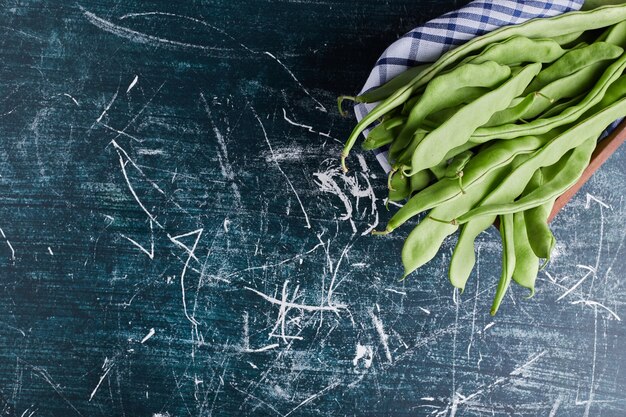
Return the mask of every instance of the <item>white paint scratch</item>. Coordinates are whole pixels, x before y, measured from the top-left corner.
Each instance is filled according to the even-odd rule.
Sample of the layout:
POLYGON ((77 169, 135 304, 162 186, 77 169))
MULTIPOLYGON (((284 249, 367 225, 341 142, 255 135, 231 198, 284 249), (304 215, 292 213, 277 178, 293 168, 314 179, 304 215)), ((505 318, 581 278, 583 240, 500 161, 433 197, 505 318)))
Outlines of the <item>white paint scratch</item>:
POLYGON ((128 39, 133 42, 144 44, 157 47, 161 46, 175 48, 194 50, 199 50, 207 52, 223 51, 232 51, 230 49, 201 45, 171 40, 166 38, 163 38, 133 30, 129 28, 115 24, 98 16, 79 5, 79 7, 89 22, 100 29, 120 37, 128 39))
POLYGON ((212 114, 211 109, 203 93, 199 93, 206 113, 217 141, 219 149, 218 158, 222 174, 230 182, 236 202, 241 206, 241 194, 238 186, 235 180, 236 178, 234 170, 231 163, 230 163, 228 151, 226 143, 226 139, 215 123, 212 114))
POLYGON ((596 197, 588 193, 586 195, 586 200, 585 209, 589 209, 591 205, 591 201, 593 201, 597 203, 601 206, 605 208, 611 209, 611 206, 605 203, 596 197))
POLYGON ((172 237, 168 234, 169 239, 178 246, 182 248, 187 252, 188 256, 180 276, 181 297, 182 297, 183 310, 186 317, 194 327, 197 330, 198 323, 193 316, 190 316, 187 308, 185 282, 185 276, 191 259, 198 260, 195 254, 196 248, 204 230, 201 228, 196 230, 172 237), (196 236, 191 249, 180 241, 179 239, 194 235, 196 236))
POLYGON ((118 136, 124 136, 129 138, 139 143, 141 143, 145 141, 122 130, 117 129, 105 123, 101 122, 99 122, 100 125, 105 128, 116 133, 117 133, 118 136))
POLYGON ((522 371, 529 367, 529 366, 548 353, 548 351, 544 350, 532 356, 528 361, 514 369, 514 370, 510 372, 509 376, 516 376, 522 373, 522 371))
POLYGON ((327 110, 322 103, 312 96, 309 92, 302 84, 288 67, 280 60, 274 55, 268 51, 264 51, 264 55, 265 54, 277 62, 281 66, 285 69, 285 70, 299 86, 306 95, 309 96, 318 106, 316 108, 324 112, 327 112, 327 110))
POLYGON ((150 245, 150 251, 149 251, 144 247, 140 244, 131 238, 123 234, 120 234, 121 236, 129 241, 138 248, 144 253, 152 260, 154 259, 154 239, 153 226, 153 222, 150 218, 149 222, 150 228, 150 234, 151 238, 150 245))
POLYGON ((325 133, 314 130, 312 126, 307 125, 300 123, 297 122, 287 117, 286 108, 282 108, 284 120, 291 125, 305 129, 311 133, 313 133, 323 137, 326 137, 332 139, 338 140, 338 139, 331 137, 329 133, 325 133))
POLYGON ((369 314, 371 319, 378 334, 382 345, 383 346, 388 363, 393 363, 391 352, 388 343, 388 336, 385 332, 383 324, 381 320, 375 315, 371 310, 369 314))
POLYGON ((333 273, 329 287, 327 293, 327 303, 332 306, 334 303, 332 300, 332 298, 334 291, 339 284, 335 284, 337 275, 342 261, 352 246, 349 242, 344 248, 341 254, 339 259, 335 265, 333 273))
POLYGON ((367 345, 362 345, 359 343, 357 343, 356 348, 356 352, 355 356, 352 361, 355 368, 358 367, 359 362, 362 358, 365 368, 367 369, 371 367, 373 360, 373 350, 371 346, 367 345))
POLYGON ((5 241, 11 252, 11 260, 14 261, 15 261, 15 251, 12 245, 6 236, 2 228, 0 228, 0 234, 5 240, 5 241))
POLYGON ((306 228, 310 229, 311 226, 308 215, 301 200, 299 195, 288 176, 286 174, 281 167, 276 158, 274 152, 263 123, 262 122, 255 109, 251 106, 249 106, 261 129, 265 140, 272 155, 276 166, 281 173, 285 178, 289 186, 293 192, 300 206, 302 212, 304 216, 306 224, 306 228))
POLYGON ((339 304, 320 306, 301 304, 277 299, 273 297, 267 295, 255 289, 248 287, 243 287, 247 290, 251 291, 260 296, 267 301, 271 303, 279 306, 284 305, 285 307, 294 308, 302 310, 311 312, 320 311, 329 311, 339 313, 346 305, 339 304))
POLYGON ((407 295, 406 292, 403 291, 399 291, 391 288, 386 288, 385 291, 386 291, 399 294, 402 295, 407 295))
POLYGON ((155 335, 155 329, 153 328, 151 328, 147 334, 143 337, 140 343, 143 344, 155 335))
POLYGON ((378 209, 376 204, 377 200, 374 190, 370 182, 369 170, 365 160, 362 155, 357 155, 364 171, 346 175, 337 167, 331 168, 325 171, 314 173, 315 181, 321 191, 329 193, 338 197, 343 204, 346 212, 339 216, 339 220, 344 221, 348 221, 352 227, 353 233, 357 234, 357 228, 352 214, 358 209, 361 198, 368 198, 370 207, 369 212, 373 217, 373 222, 367 225, 367 228, 360 235, 367 235, 379 225, 379 218, 378 209), (359 183, 360 178, 365 181, 366 186, 362 188, 359 183), (339 186, 338 180, 341 180, 344 187, 339 186), (349 195, 355 198, 354 204, 349 195), (346 193, 343 188, 348 189, 346 193))
POLYGON ((134 165, 134 161, 133 163, 124 152, 128 160, 125 161, 120 150, 124 150, 116 143, 114 139, 111 143, 118 149, 119 159, 120 166, 127 186, 133 197, 140 207, 149 218, 153 222, 161 228, 163 228, 163 225, 157 221, 155 216, 146 208, 141 200, 140 200, 131 183, 127 172, 126 170, 126 166, 129 162, 134 165))
POLYGON ((279 347, 279 344, 275 343, 276 344, 272 344, 264 346, 260 348, 254 349, 246 349, 245 352, 250 353, 255 353, 262 352, 274 349, 279 347))
POLYGON ((101 385, 103 381, 106 377, 112 368, 114 364, 114 360, 110 360, 106 357, 102 366, 103 371, 104 371, 99 380, 99 381, 91 393, 88 401, 90 402, 91 401, 101 385))
POLYGON ((290 411, 283 416, 283 417, 287 417, 303 406, 311 402, 325 394, 327 392, 333 389, 339 385, 341 383, 337 382, 335 382, 313 395, 312 395, 303 401, 298 405, 290 411))
MULTIPOLYGON (((137 154, 142 155, 146 155, 150 156, 157 155, 165 155, 165 151, 161 149, 156 149, 140 148, 136 150, 137 154)), ((150 168, 154 169, 155 168, 149 167, 150 168)))
POLYGON ((581 304, 583 304, 589 306, 596 307, 600 307, 606 310, 612 316, 619 321, 621 321, 621 319, 615 312, 604 305, 596 301, 590 300, 578 300, 570 303, 574 305, 581 304))
POLYGON ((80 104, 79 103, 74 97, 67 93, 63 93, 63 95, 69 98, 74 102, 76 106, 80 107, 80 104))
POLYGON ((127 88, 126 93, 128 93, 134 88, 138 81, 138 77, 136 74, 134 78, 127 88))
POLYGON ((319 247, 324 246, 324 243, 319 243, 312 248, 305 252, 294 256, 276 263, 269 264, 265 264, 260 266, 250 267, 230 273, 224 278, 229 278, 233 276, 239 275, 243 273, 252 271, 257 270, 266 270, 272 268, 278 267, 291 262, 302 259, 302 257, 311 253, 318 249, 319 247))
POLYGON ((554 404, 551 409, 550 413, 548 417, 555 417, 558 410, 561 404, 563 398, 559 397, 555 400, 554 404))
POLYGON ((597 308, 594 308, 594 329, 593 350, 592 365, 591 374, 591 378, 589 391, 588 398, 583 417, 589 417, 590 409, 592 403, 594 398, 595 384, 595 375, 597 355, 597 308))
POLYGON ((113 104, 119 92, 119 88, 114 94, 112 98, 106 106, 100 115, 96 120, 96 123, 100 123, 101 121, 113 104))
POLYGON ((581 285, 588 277, 595 273, 594 269, 590 267, 587 267, 588 271, 579 281, 560 296, 558 297, 556 301, 559 301, 568 295, 581 285))

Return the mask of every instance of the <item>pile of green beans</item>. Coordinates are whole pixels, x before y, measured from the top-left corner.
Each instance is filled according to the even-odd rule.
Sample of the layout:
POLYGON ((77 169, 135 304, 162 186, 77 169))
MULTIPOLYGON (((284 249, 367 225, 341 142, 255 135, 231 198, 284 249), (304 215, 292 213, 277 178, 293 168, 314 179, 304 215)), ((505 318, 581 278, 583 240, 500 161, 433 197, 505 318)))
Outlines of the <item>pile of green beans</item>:
POLYGON ((416 221, 403 246, 404 278, 433 258, 446 238, 460 230, 449 268, 450 283, 462 292, 472 272, 475 262, 475 238, 498 220, 503 246, 503 266, 490 314, 496 313, 512 280, 534 294, 537 272, 548 263, 556 241, 547 223, 556 199, 576 183, 588 165, 600 135, 612 122, 626 115, 626 3, 528 21, 522 24, 505 27, 473 39, 441 56, 436 62, 409 69, 384 85, 355 97, 342 96, 338 100, 340 111, 346 98, 361 103, 377 103, 373 110, 357 124, 347 141, 341 157, 341 166, 347 171, 346 160, 358 137, 369 127, 362 149, 373 150, 387 146, 392 169, 388 177, 389 201, 405 202, 389 221, 385 229, 374 234, 387 234, 406 223, 416 221))

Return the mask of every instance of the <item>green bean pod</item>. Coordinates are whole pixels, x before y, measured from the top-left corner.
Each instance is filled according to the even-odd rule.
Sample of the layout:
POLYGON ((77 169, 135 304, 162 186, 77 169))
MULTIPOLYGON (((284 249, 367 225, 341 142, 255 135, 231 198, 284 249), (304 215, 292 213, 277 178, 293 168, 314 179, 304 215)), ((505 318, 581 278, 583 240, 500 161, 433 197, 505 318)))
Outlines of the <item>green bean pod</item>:
MULTIPOLYGON (((553 200, 562 194, 574 185, 578 180, 588 165, 597 143, 597 136, 593 136, 586 140, 579 146, 567 152, 555 165, 555 174, 550 178, 541 186, 515 201, 497 204, 484 204, 470 211, 455 220, 460 224, 466 223, 476 217, 510 214, 527 210, 541 205, 553 200)), ((515 175, 514 171, 511 175, 515 175)))
POLYGON ((560 114, 551 118, 541 119, 537 119, 523 125, 513 124, 508 124, 494 127, 478 128, 471 137, 470 141, 474 143, 483 143, 495 139, 509 139, 532 134, 541 134, 546 132, 559 126, 574 122, 589 109, 601 100, 609 87, 621 74, 626 66, 626 53, 607 68, 597 83, 581 102, 574 106, 567 109, 560 114))
MULTIPOLYGON (((527 233, 527 239, 531 248, 536 256, 542 258, 546 259, 546 264, 549 260, 553 249, 556 243, 556 240, 548 225, 548 220, 555 202, 555 198, 545 203, 536 207, 523 211, 525 225, 527 233)), ((539 169, 534 173, 522 195, 525 196, 531 192, 544 185, 545 182, 554 177, 560 167, 557 162, 557 164, 539 169)))
MULTIPOLYGON (((589 137, 598 137, 605 127, 613 121, 626 114, 626 99, 622 99, 564 132, 553 139, 518 167, 501 182, 481 203, 481 205, 504 203, 512 201, 521 193, 536 170, 544 166, 549 166, 556 163, 568 151, 582 144, 589 137)), ((474 242, 479 233, 487 229, 495 221, 495 216, 480 216, 466 223, 460 235, 450 263, 450 272, 460 280, 467 280, 475 264, 474 242)))
POLYGON ((411 159, 413 153, 415 149, 421 141, 430 131, 422 128, 418 128, 410 142, 408 146, 402 151, 400 155, 396 156, 392 156, 392 153, 390 149, 389 155, 390 159, 394 161, 393 166, 397 169, 404 165, 410 164, 411 159))
POLYGON ((466 151, 454 157, 448 165, 444 174, 445 177, 449 179, 456 179, 463 170, 470 160, 474 154, 470 151, 466 151))
POLYGON ((492 316, 496 314, 499 308, 509 286, 515 269, 516 263, 515 238, 514 229, 514 222, 513 215, 500 215, 500 231, 503 245, 502 258, 502 272, 496 291, 490 313, 492 316))
POLYGON ((619 57, 623 53, 623 49, 618 46, 605 42, 596 42, 587 46, 570 50, 552 64, 545 69, 541 71, 529 86, 525 92, 527 94, 533 91, 539 90, 553 82, 575 73, 589 66, 605 60, 613 60, 619 57))
POLYGON ((583 99, 586 94, 584 93, 569 99, 561 102, 553 106, 547 110, 542 114, 538 117, 545 118, 550 118, 562 113, 564 110, 577 104, 583 99))
POLYGON ((584 32, 580 31, 582 32, 574 32, 559 36, 552 37, 551 40, 552 39, 556 42, 562 47, 567 47, 577 42, 580 37, 584 32))
POLYGON ((409 176, 424 169, 431 168, 440 162, 450 149, 465 144, 474 131, 489 120, 493 114, 508 107, 512 100, 520 94, 541 68, 541 63, 535 63, 527 66, 518 74, 495 89, 474 101, 461 109, 443 124, 428 134, 419 144, 413 154, 409 176))
POLYGON ((626 21, 618 23, 608 29, 607 28, 606 36, 604 39, 605 42, 613 44, 619 46, 623 48, 626 47, 626 21))
POLYGON ((400 106, 411 97, 416 88, 404 88, 399 90, 398 90, 385 100, 378 105, 370 112, 356 125, 344 146, 341 156, 341 165, 344 172, 347 172, 347 166, 345 161, 356 141, 358 137, 366 128, 388 112, 393 110, 400 106))
POLYGON ((421 86, 425 85, 441 71, 459 61, 472 52, 479 50, 491 43, 501 41, 515 35, 521 35, 531 38, 540 38, 561 36, 576 32, 596 29, 613 25, 626 19, 626 4, 601 7, 589 11, 568 13, 551 18, 533 19, 518 25, 507 26, 471 40, 460 46, 445 53, 433 64, 421 72, 405 85, 379 104, 356 125, 347 140, 341 155, 341 163, 343 170, 347 171, 345 160, 361 132, 387 112, 401 105, 413 95, 421 86))
POLYGON ((471 190, 475 185, 479 185, 489 173, 511 163, 516 156, 523 154, 528 154, 535 151, 551 139, 549 134, 541 137, 530 136, 514 141, 503 141, 495 143, 469 160, 463 170, 463 189, 462 191, 456 178, 446 178, 446 166, 439 174, 441 179, 415 195, 402 207, 395 213, 386 226, 386 232, 391 232, 412 218, 423 212, 460 197, 463 193, 471 190))
POLYGON ((410 111, 407 121, 397 139, 389 149, 392 155, 407 146, 416 129, 421 125, 427 116, 437 111, 458 105, 467 100, 468 93, 473 94, 477 88, 492 87, 499 84, 510 76, 510 68, 493 62, 486 62, 479 64, 464 64, 434 78, 426 87, 423 94, 410 111))
POLYGON ((355 97, 355 103, 374 103, 386 99, 399 89, 402 88, 413 79, 418 76, 427 68, 431 65, 430 63, 412 67, 402 72, 382 85, 361 94, 355 97))
POLYGON ((371 150, 379 148, 392 142, 398 133, 398 129, 405 121, 405 117, 397 116, 382 122, 372 129, 368 134, 365 140, 362 144, 362 150, 371 150))
MULTIPOLYGON (((521 101, 513 102, 511 106, 503 110, 497 112, 492 115, 488 122, 483 125, 484 127, 499 126, 503 124, 512 123, 523 118, 537 98, 537 94, 531 93, 522 99, 521 101)), ((545 100, 545 96, 540 98, 545 100)))
POLYGON ((402 201, 406 199, 410 196, 411 192, 411 187, 409 178, 403 175, 402 171, 397 171, 391 174, 389 192, 388 197, 390 201, 398 202, 396 201, 402 201))
POLYGON ((533 296, 535 292, 535 282, 538 274, 539 266, 539 259, 532 249, 527 232, 528 228, 526 224, 526 220, 525 213, 516 213, 513 215, 514 229, 514 248, 516 261, 512 276, 513 281, 521 286, 530 290, 529 298, 533 296))
POLYGON ((410 82, 406 88, 412 88, 428 83, 437 73, 459 61, 472 52, 479 50, 494 42, 498 42, 517 35, 525 36, 532 39, 537 38, 546 38, 563 37, 575 33, 580 34, 587 31, 611 26, 626 19, 626 4, 621 4, 601 7, 588 11, 571 12, 549 18, 542 18, 532 19, 517 25, 506 26, 470 40, 464 44, 445 53, 431 66, 425 70, 410 82))
POLYGON ((620 77, 610 85, 603 97, 602 100, 595 105, 587 111, 586 115, 594 114, 612 104, 626 95, 626 75, 623 75, 620 77))
MULTIPOLYGON (((445 159, 440 162, 440 163, 430 168, 429 167, 429 171, 435 176, 435 178, 439 181, 446 178, 446 173, 448 165, 448 159, 443 158, 445 159)), ((410 166, 408 168, 410 171, 410 166)))
MULTIPOLYGON (((347 112, 343 108, 344 101, 351 101, 355 103, 363 103, 370 104, 379 102, 387 99, 396 92, 405 87, 407 82, 414 78, 427 67, 432 64, 425 64, 409 68, 388 81, 384 84, 367 91, 357 96, 340 95, 337 99, 337 104, 338 110, 341 116, 347 116, 347 112)), ((419 89, 414 90, 419 92, 419 89)))
POLYGON ((608 61, 600 61, 571 74, 550 83, 536 92, 532 92, 527 96, 532 97, 531 104, 519 115, 519 119, 524 120, 529 120, 536 117, 550 108, 558 100, 570 98, 586 93, 593 88, 597 80, 606 68, 608 61))
POLYGON ((402 251, 402 260, 404 268, 404 278, 421 266, 428 262, 435 256, 444 240, 458 229, 458 225, 454 225, 436 220, 437 218, 458 215, 467 211, 477 204, 488 193, 490 189, 510 171, 510 166, 502 166, 486 175, 480 187, 474 187, 459 198, 453 201, 442 203, 432 210, 410 233, 404 243, 402 251))
POLYGON ((443 109, 429 115, 425 120, 426 124, 432 123, 435 127, 442 124, 446 121, 462 108, 465 104, 461 104, 456 106, 443 109))
POLYGON ((555 202, 555 198, 541 205, 523 212, 528 240, 534 254, 539 258, 545 259, 547 264, 551 258, 551 254, 556 244, 556 240, 548 224, 548 220, 555 202))
POLYGON ((467 62, 477 64, 489 61, 497 62, 501 65, 514 66, 529 62, 551 63, 561 57, 566 52, 554 39, 533 39, 523 36, 513 36, 503 41, 492 44, 484 48, 482 52, 476 56, 472 56, 468 57, 460 63, 467 62))
POLYGON ((432 175, 427 169, 409 178, 410 182, 411 193, 416 193, 422 190, 428 186, 432 180, 432 175))

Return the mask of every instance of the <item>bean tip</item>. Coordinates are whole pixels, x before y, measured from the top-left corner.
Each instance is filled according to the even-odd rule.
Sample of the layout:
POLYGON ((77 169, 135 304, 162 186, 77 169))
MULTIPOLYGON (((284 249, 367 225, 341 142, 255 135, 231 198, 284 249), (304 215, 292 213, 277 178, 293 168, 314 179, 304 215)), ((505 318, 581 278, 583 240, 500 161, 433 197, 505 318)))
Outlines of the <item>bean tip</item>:
POLYGON ((343 173, 347 173, 348 171, 347 165, 346 162, 347 155, 344 153, 342 153, 341 158, 341 166, 343 173))
POLYGON ((347 112, 343 109, 342 105, 344 100, 348 99, 356 102, 356 97, 342 95, 337 98, 337 103, 339 114, 343 117, 347 117, 347 112))

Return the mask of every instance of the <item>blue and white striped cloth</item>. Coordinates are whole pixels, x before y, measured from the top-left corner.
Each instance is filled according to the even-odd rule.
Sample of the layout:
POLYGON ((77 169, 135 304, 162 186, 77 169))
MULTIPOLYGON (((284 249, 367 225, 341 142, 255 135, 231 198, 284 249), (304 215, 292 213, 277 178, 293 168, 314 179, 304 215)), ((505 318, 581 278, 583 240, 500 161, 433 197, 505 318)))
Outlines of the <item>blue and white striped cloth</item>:
MULTIPOLYGON (((503 26, 518 24, 533 18, 553 16, 582 8, 583 0, 528 1, 524 0, 476 0, 458 10, 447 13, 414 29, 399 39, 386 49, 376 63, 361 92, 367 91, 384 83, 410 67, 423 63, 434 62, 446 51, 471 39, 503 26)), ((358 104, 353 108, 359 121, 373 108, 374 104, 358 104)), ((388 162, 386 149, 379 149, 376 157, 385 171, 389 173, 390 167, 388 162)))

